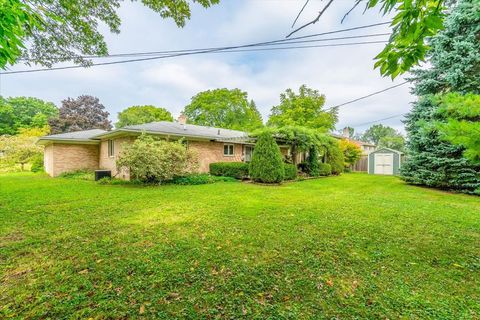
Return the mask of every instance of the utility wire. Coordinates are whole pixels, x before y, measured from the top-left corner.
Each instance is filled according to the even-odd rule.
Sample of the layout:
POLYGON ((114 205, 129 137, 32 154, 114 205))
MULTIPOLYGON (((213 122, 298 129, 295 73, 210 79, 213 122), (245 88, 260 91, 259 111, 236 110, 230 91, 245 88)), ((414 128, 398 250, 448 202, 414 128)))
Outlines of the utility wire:
MULTIPOLYGON (((158 55, 180 53, 186 53, 206 50, 221 49, 221 47, 215 47, 211 48, 206 48, 188 49, 180 50, 158 51, 144 52, 128 53, 124 53, 114 54, 103 56, 96 55, 86 56, 81 56, 79 57, 88 59, 99 58, 129 57, 141 56, 158 55)), ((374 34, 358 35, 342 37, 337 37, 320 39, 308 40, 293 41, 274 43, 268 43, 260 46, 276 46, 293 44, 306 43, 310 43, 341 40, 356 39, 373 37, 386 36, 392 35, 390 33, 376 33, 374 34)), ((58 57, 55 59, 65 59, 68 57, 58 57)), ((28 61, 32 59, 19 59, 28 61)))
MULTIPOLYGON (((288 39, 284 39, 262 42, 235 46, 200 49, 197 50, 193 49, 173 51, 172 55, 166 55, 146 58, 108 62, 92 64, 93 65, 106 65, 141 61, 145 61, 165 58, 206 53, 229 50, 233 49, 263 46, 272 44, 285 42, 287 43, 292 40, 296 40, 303 39, 325 35, 356 30, 374 27, 389 24, 392 22, 384 22, 382 23, 378 23, 367 25, 343 29, 309 35, 288 39)), ((27 73, 51 70, 63 70, 68 69, 83 68, 83 66, 67 66, 65 67, 49 68, 15 71, 11 71, 0 73, 1 74, 8 74, 27 73)))
POLYGON ((404 85, 408 83, 409 83, 409 81, 405 81, 401 83, 390 87, 388 87, 379 91, 374 92, 370 94, 354 99, 325 109, 325 111, 328 111, 340 108, 340 107, 356 102, 370 97, 384 92, 390 90, 404 85))
MULTIPOLYGON (((303 46, 280 47, 272 48, 247 49, 209 50, 182 53, 167 55, 155 56, 151 57, 105 62, 98 63, 94 63, 89 66, 99 66, 119 64, 155 60, 174 57, 193 55, 209 53, 221 53, 236 52, 259 51, 273 51, 291 49, 298 49, 313 48, 328 47, 351 46, 357 45, 372 44, 386 43, 389 41, 372 41, 364 42, 342 43, 321 45, 303 46)), ((48 71, 64 70, 71 69, 86 68, 83 66, 76 65, 72 66, 58 67, 24 70, 14 71, 9 71, 1 73, 0 74, 1 75, 29 73, 48 71)))
POLYGON ((350 127, 357 128, 355 127, 360 127, 371 124, 395 118, 407 115, 409 113, 401 113, 403 114, 399 114, 395 115, 380 119, 372 121, 359 124, 350 126, 350 127))

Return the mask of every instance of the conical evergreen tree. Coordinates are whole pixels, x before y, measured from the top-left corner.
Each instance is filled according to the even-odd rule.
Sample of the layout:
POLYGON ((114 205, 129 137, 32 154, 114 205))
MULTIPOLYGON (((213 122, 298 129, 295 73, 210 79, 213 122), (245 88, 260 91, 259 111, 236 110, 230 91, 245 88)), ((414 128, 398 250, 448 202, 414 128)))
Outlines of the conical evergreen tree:
POLYGON ((413 92, 419 95, 419 100, 413 104, 413 109, 406 118, 405 124, 408 135, 408 157, 402 168, 402 176, 404 180, 410 183, 430 186, 445 189, 450 189, 468 193, 472 193, 480 188, 480 166, 469 161, 462 155, 463 147, 454 145, 441 139, 435 123, 445 121, 444 116, 438 112, 438 99, 434 99, 433 95, 456 91, 462 93, 480 93, 480 17, 480 2, 472 0, 461 0, 445 22, 445 29, 432 38, 430 57, 431 68, 424 70, 413 70, 415 86, 413 92))
POLYGON ((250 178, 257 182, 270 183, 278 183, 284 180, 285 172, 281 152, 271 133, 269 132, 264 132, 259 135, 255 146, 250 165, 250 178))

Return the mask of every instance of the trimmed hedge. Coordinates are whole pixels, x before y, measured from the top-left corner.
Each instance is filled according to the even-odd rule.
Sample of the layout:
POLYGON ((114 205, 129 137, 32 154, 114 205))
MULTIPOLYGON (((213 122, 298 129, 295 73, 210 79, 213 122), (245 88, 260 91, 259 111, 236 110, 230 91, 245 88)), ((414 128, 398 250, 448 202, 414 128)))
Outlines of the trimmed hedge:
POLYGON ((219 176, 213 176, 208 174, 202 173, 204 174, 191 174, 186 176, 180 177, 175 177, 171 182, 172 184, 185 185, 193 185, 208 184, 222 181, 225 182, 238 181, 234 179, 236 178, 231 177, 219 176))
POLYGON ((332 174, 332 166, 330 164, 326 163, 319 163, 319 175, 322 176, 328 176, 332 174))
POLYGON ((284 165, 285 176, 285 180, 295 180, 297 177, 297 168, 294 164, 290 164, 286 163, 284 165))
POLYGON ((217 162, 209 164, 209 170, 211 175, 217 176, 232 177, 238 179, 244 179, 248 177, 249 169, 249 164, 241 162, 217 162))

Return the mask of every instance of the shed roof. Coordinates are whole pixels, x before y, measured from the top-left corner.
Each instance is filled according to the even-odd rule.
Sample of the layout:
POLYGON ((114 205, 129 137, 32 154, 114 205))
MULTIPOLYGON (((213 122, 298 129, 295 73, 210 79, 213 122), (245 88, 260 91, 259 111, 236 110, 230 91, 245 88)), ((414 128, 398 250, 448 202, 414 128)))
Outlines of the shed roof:
POLYGON ((376 153, 380 151, 384 151, 386 150, 394 153, 401 154, 399 155, 403 154, 403 152, 389 148, 385 147, 382 147, 370 153, 371 154, 372 154, 376 153))

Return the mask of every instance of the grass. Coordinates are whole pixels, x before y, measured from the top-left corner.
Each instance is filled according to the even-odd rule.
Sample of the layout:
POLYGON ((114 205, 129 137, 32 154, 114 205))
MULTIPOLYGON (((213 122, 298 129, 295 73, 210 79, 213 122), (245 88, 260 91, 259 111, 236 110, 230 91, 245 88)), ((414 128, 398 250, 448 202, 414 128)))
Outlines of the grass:
POLYGON ((273 187, 252 184, 223 182, 196 186, 177 186, 145 187, 122 185, 100 185, 91 181, 75 180, 23 173, 0 176, 0 318, 34 319, 91 318, 95 319, 120 318, 170 319, 175 318, 236 318, 305 319, 309 318, 476 319, 480 317, 480 198, 409 186, 394 177, 347 174, 337 177, 288 183, 273 187))

